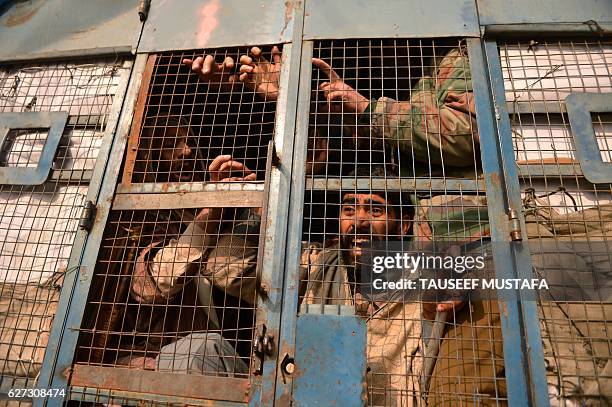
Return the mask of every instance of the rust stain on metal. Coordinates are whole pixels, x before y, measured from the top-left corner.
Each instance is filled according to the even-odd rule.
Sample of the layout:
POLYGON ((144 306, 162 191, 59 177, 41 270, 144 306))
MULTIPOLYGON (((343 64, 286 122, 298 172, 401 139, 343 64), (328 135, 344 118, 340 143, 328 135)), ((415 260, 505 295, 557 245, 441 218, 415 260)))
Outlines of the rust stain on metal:
POLYGON ((66 378, 67 379, 69 379, 72 373, 72 371, 71 367, 66 367, 62 372, 62 376, 66 378))
POLYGON ((17 3, 14 9, 7 16, 6 20, 3 24, 7 27, 12 27, 23 24, 31 19, 38 11, 42 6, 46 0, 39 0, 37 1, 32 1, 25 3, 17 3))
POLYGON ((284 24, 280 34, 282 35, 280 36, 284 35, 285 32, 292 18, 293 14, 293 7, 294 9, 293 1, 289 0, 285 2, 284 24))
POLYGON ((221 8, 221 2, 218 0, 212 0, 202 6, 198 12, 199 18, 199 22, 197 34, 196 43, 200 48, 204 48, 208 43, 212 34, 219 24, 219 21, 217 16, 221 8))
POLYGON ((502 313, 505 318, 508 318, 508 312, 507 303, 504 301, 501 302, 502 306, 502 313))
POLYGON ((292 405, 293 400, 290 394, 284 393, 277 399, 276 405, 281 406, 286 406, 288 407, 292 405))
POLYGON ((491 182, 495 185, 493 186, 497 188, 501 187, 501 181, 498 173, 492 173, 491 176, 491 182))
POLYGON ((128 142, 128 147, 123 174, 122 183, 127 184, 131 183, 132 176, 136 159, 140 135, 150 84, 154 69, 157 55, 152 53, 148 58, 145 68, 143 72, 141 84, 138 95, 128 142))
POLYGON ((143 393, 152 393, 171 396, 179 394, 184 398, 218 400, 243 403, 247 402, 250 389, 249 379, 242 379, 227 377, 201 376, 195 375, 183 375, 175 373, 163 373, 152 371, 81 365, 75 365, 71 385, 76 386, 143 393))

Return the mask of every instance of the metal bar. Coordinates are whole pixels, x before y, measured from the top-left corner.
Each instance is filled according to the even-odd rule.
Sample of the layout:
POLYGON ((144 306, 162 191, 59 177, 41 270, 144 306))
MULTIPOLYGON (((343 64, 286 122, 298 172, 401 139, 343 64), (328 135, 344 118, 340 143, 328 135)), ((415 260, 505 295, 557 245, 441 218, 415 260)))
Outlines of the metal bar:
POLYGON ((67 126, 72 129, 76 127, 97 127, 104 126, 108 120, 108 116, 104 114, 100 115, 68 115, 67 126))
POLYGON ((49 180, 61 183, 76 183, 81 184, 90 182, 93 174, 93 170, 51 170, 49 180))
POLYGON ((142 393, 153 393, 172 396, 178 394, 187 398, 221 400, 239 402, 247 402, 250 384, 248 379, 241 379, 237 378, 194 375, 185 375, 171 373, 97 366, 75 365, 72 375, 71 384, 77 386, 128 391, 142 393))
POLYGON ((171 396, 154 394, 148 392, 144 393, 116 390, 90 389, 76 386, 71 388, 70 399, 75 401, 82 402, 117 404, 140 407, 143 401, 147 401, 155 403, 160 403, 205 406, 227 407, 244 406, 247 404, 243 403, 217 400, 205 400, 182 397, 175 395, 171 396))
POLYGON ((475 192, 484 190, 485 186, 484 180, 453 179, 449 178, 445 179, 425 178, 399 179, 341 178, 311 178, 306 180, 306 190, 319 190, 326 191, 339 190, 398 191, 410 191, 414 190, 421 191, 440 192, 459 191, 466 192, 473 191, 475 192))
POLYGON ((242 191, 247 192, 257 191, 261 192, 265 191, 265 187, 264 183, 251 183, 230 182, 226 183, 153 183, 131 184, 118 184, 116 194, 145 194, 168 193, 203 192, 230 191, 242 191))
MULTIPOLYGON (((481 146, 481 157, 487 190, 487 201, 493 246, 493 253, 496 273, 497 277, 514 276, 515 267, 511 250, 508 242, 509 230, 508 223, 503 215, 508 210, 504 192, 503 169, 500 157, 500 149, 496 135, 497 130, 494 112, 497 111, 497 104, 490 93, 487 63, 480 39, 467 39, 474 90, 477 117, 481 146)), ((530 405, 529 386, 526 373, 527 365, 523 352, 521 316, 519 304, 516 300, 500 298, 499 303, 502 326, 504 357, 508 399, 509 405, 518 405, 525 406, 530 405)))
MULTIPOLYGON (((294 249, 301 247, 304 204, 304 192, 306 173, 306 169, 303 164, 307 158, 308 131, 309 125, 309 110, 312 69, 313 41, 305 41, 302 46, 300 69, 299 92, 297 96, 297 111, 301 113, 296 121, 293 167, 291 178, 292 189, 289 204, 289 211, 291 215, 288 225, 288 241, 285 262, 285 280, 283 288, 283 312, 281 324, 282 328, 279 340, 279 355, 288 355, 295 357, 298 300, 298 290, 300 282, 300 268, 301 250, 294 249)), ((275 399, 281 405, 288 404, 282 400, 291 400, 292 394, 292 377, 283 377, 283 382, 277 386, 275 399)), ((279 366, 279 374, 283 375, 279 366)), ((325 180, 312 180, 316 182, 325 180)))
POLYGON ((531 101, 527 102, 517 101, 513 102, 511 101, 506 104, 509 114, 557 114, 566 113, 567 111, 564 103, 554 102, 533 102, 531 101))
POLYGON ((539 178, 544 178, 552 176, 555 177, 584 177, 582 170, 578 164, 517 164, 518 174, 519 178, 530 178, 534 179, 539 178))
POLYGON ((136 108, 135 110, 129 137, 128 148, 125 160, 122 183, 129 184, 131 181, 137 154, 140 135, 145 112, 147 98, 157 56, 156 53, 148 56, 145 70, 143 74, 142 84, 139 91, 136 103, 136 108))
POLYGON ((556 37, 574 37, 578 36, 609 35, 612 30, 612 23, 596 22, 591 20, 581 23, 540 23, 494 24, 484 26, 484 35, 488 37, 503 38, 508 38, 527 37, 535 35, 539 37, 545 36, 556 37))
MULTIPOLYGON (((100 199, 94 226, 90 232, 80 229, 75 238, 68 265, 76 271, 66 274, 50 336, 38 382, 40 388, 68 389, 68 378, 63 374, 71 368, 78 337, 78 333, 86 303, 94 267, 110 205, 110 199, 113 193, 127 139, 127 133, 133 114, 133 101, 138 90, 147 57, 138 55, 133 64, 134 68, 127 71, 117 92, 112 112, 95 168, 88 194, 87 200, 96 202, 100 199), (129 101, 124 107, 124 100, 129 101)), ((48 405, 59 406, 63 401, 57 398, 47 400, 35 399, 35 405, 48 405)), ((132 68, 132 62, 128 62, 125 67, 132 68)))
POLYGON ((10 56, 0 56, 0 63, 8 62, 12 63, 17 62, 23 62, 35 60, 37 63, 48 62, 55 60, 64 60, 79 57, 77 58, 90 57, 101 57, 112 56, 118 58, 122 56, 129 56, 133 51, 131 46, 118 46, 112 47, 89 48, 69 50, 59 50, 55 51, 31 53, 26 55, 10 56))
POLYGON ((202 192, 186 192, 151 194, 120 194, 115 197, 112 208, 114 210, 148 210, 171 209, 204 208, 230 208, 235 207, 250 208, 263 207, 264 193, 259 191, 204 191, 202 192))
POLYGON ((284 256, 287 245, 287 228, 289 216, 289 199, 292 185, 291 172, 293 165, 294 135, 298 111, 297 104, 302 52, 302 40, 304 21, 304 2, 296 2, 293 7, 292 43, 284 47, 279 97, 277 103, 274 144, 275 143, 279 166, 273 167, 270 176, 270 183, 264 251, 261 274, 261 283, 270 286, 269 295, 259 297, 257 312, 257 322, 265 321, 268 335, 272 335, 278 345, 264 363, 261 386, 257 398, 251 397, 251 405, 273 405, 276 394, 287 382, 277 381, 281 354, 277 351, 282 345, 279 341, 280 335, 284 280, 284 256))
MULTIPOLYGON (((527 230, 522 212, 522 203, 521 190, 515 165, 509 165, 515 161, 512 137, 512 129, 508 113, 506 109, 504 84, 498 49, 496 41, 484 41, 485 57, 489 67, 492 95, 498 113, 497 128, 502 162, 509 209, 514 209, 518 214, 523 236, 523 241, 513 243, 511 247, 515 260, 516 274, 515 278, 528 279, 534 278, 532 270, 531 257, 527 243, 527 230)), ((528 380, 530 391, 531 405, 538 407, 549 406, 548 390, 539 320, 536 301, 522 299, 518 304, 520 308, 521 328, 524 333, 524 345, 522 355, 526 357, 528 380)), ((519 299, 522 294, 518 291, 519 299)), ((515 353, 517 348, 513 348, 515 353)))

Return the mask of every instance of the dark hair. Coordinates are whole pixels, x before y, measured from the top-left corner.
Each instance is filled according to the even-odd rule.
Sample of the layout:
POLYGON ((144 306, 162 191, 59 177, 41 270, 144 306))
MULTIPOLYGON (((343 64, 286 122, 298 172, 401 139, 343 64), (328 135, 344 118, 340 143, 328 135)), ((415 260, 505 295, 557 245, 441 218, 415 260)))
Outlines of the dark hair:
MULTIPOLYGON (((383 197, 394 207, 401 209, 401 213, 409 215, 410 219, 414 218, 415 212, 415 207, 409 193, 401 191, 372 191, 372 193, 381 195, 383 197)), ((361 164, 349 172, 348 177, 361 177, 390 179, 395 178, 399 178, 396 171, 388 168, 383 165, 365 165, 361 164)))

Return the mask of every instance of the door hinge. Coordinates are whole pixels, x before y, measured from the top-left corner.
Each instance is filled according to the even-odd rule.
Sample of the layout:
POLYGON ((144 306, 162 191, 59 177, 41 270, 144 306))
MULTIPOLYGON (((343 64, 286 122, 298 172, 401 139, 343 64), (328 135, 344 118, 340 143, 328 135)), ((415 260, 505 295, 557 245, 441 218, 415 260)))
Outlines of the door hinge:
POLYGON ((518 241, 522 240, 522 235, 520 222, 517 211, 510 207, 508 214, 509 222, 509 231, 510 229, 509 236, 511 241, 518 241))
POLYGON ((91 201, 89 200, 84 203, 79 223, 79 228, 83 230, 90 231, 92 227, 95 216, 96 210, 96 205, 91 201))

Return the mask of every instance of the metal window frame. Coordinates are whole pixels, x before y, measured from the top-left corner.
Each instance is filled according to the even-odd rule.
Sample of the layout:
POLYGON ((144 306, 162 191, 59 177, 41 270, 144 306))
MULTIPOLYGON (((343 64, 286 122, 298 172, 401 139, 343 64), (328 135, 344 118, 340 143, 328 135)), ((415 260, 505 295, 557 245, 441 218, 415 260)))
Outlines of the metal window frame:
POLYGON ((49 129, 41 153, 40 158, 35 168, 13 167, 0 167, 0 184, 19 185, 40 185, 46 182, 53 164, 54 158, 68 119, 68 112, 18 112, 16 113, 0 113, 0 149, 2 149, 7 141, 10 130, 17 129, 38 129, 42 128, 49 129))
MULTIPOLYGON (((522 208, 521 191, 519 177, 523 172, 531 178, 545 178, 549 176, 560 176, 583 177, 587 180, 583 159, 580 159, 580 165, 566 164, 532 165, 517 164, 513 149, 512 128, 510 116, 515 109, 505 101, 505 89, 500 57, 497 41, 510 38, 515 39, 559 37, 573 37, 601 39, 608 30, 611 24, 589 21, 574 24, 544 23, 501 23, 484 27, 484 48, 488 72, 491 83, 490 87, 498 139, 504 171, 508 203, 515 208, 522 208), (593 29, 593 25, 603 29, 602 33, 593 29)), ((524 342, 520 348, 524 358, 523 362, 513 364, 515 368, 524 369, 524 375, 532 406, 550 406, 546 375, 542 336, 536 301, 532 298, 522 300, 517 296, 519 308, 507 314, 520 319, 518 327, 524 342)), ((528 279, 534 278, 533 270, 523 211, 516 210, 522 233, 522 240, 511 244, 517 278, 528 279)), ((590 114, 581 107, 573 110, 581 110, 587 114, 592 140, 586 141, 582 138, 581 142, 586 143, 592 150, 587 155, 589 159, 596 152, 595 158, 606 164, 601 158, 592 126, 590 114)), ((571 109, 565 99, 565 109, 569 117, 571 109)), ((594 11, 589 9, 590 2, 584 5, 587 13, 594 11)), ((582 117, 579 128, 588 122, 582 117)), ((599 111, 600 104, 596 103, 594 111, 599 111)), ((571 131, 575 131, 570 118, 571 131)), ((504 353, 506 348, 506 338, 504 338, 504 353)), ((507 393, 511 394, 509 382, 507 393)), ((493 3, 499 0, 485 0, 493 3)), ((577 157, 579 147, 576 142, 577 157)))
MULTIPOLYGON (((117 163, 117 146, 123 142, 126 122, 131 122, 131 113, 129 108, 124 108, 124 101, 129 101, 139 79, 139 68, 143 61, 136 58, 135 62, 127 59, 124 63, 125 71, 118 87, 107 123, 103 140, 91 179, 86 200, 95 203, 97 209, 94 224, 90 231, 82 229, 77 232, 70 255, 67 268, 76 271, 66 274, 60 295, 56 314, 50 332, 50 337, 37 383, 37 388, 44 389, 54 388, 63 389, 69 394, 68 381, 80 325, 95 262, 91 257, 92 246, 99 247, 106 217, 108 213, 108 187, 106 181, 109 171, 118 171, 121 164, 121 157, 117 163)), ((33 401, 35 406, 50 405, 61 405, 64 401, 60 398, 35 398, 33 401)))
MULTIPOLYGON (((65 283, 67 295, 60 297, 60 306, 67 314, 62 321, 54 321, 52 333, 55 345, 39 385, 42 388, 64 388, 72 400, 79 400, 83 397, 101 399, 115 397, 141 397, 146 389, 141 386, 146 380, 156 382, 168 377, 166 373, 152 372, 72 364, 99 249, 108 216, 111 210, 124 209, 135 210, 206 206, 206 202, 212 207, 263 207, 265 212, 275 215, 269 220, 265 213, 262 219, 262 236, 260 240, 260 282, 269 294, 258 296, 256 327, 265 326, 268 334, 277 340, 280 321, 280 302, 282 298, 282 256, 278 256, 279 246, 285 243, 282 232, 286 228, 287 216, 278 216, 284 210, 286 214, 288 199, 280 199, 289 194, 290 184, 289 173, 292 151, 293 118, 297 113, 295 106, 296 95, 288 95, 291 91, 290 82, 297 80, 298 69, 290 69, 292 59, 299 63, 299 46, 297 54, 288 43, 284 50, 281 77, 281 90, 277 107, 274 137, 275 153, 280 157, 288 156, 282 162, 285 166, 272 167, 271 156, 274 150, 269 148, 265 184, 224 183, 209 185, 202 183, 184 183, 168 185, 161 183, 132 184, 129 176, 119 183, 119 172, 127 146, 126 162, 130 157, 131 148, 137 140, 140 113, 146 97, 154 57, 138 54, 115 138, 107 171, 98 181, 102 183, 96 220, 79 260, 75 260, 80 272, 74 279, 65 283), (91 389, 98 386, 104 395, 91 395, 91 389), (219 199, 221 193, 225 199, 219 199)), ((195 404, 212 402, 217 405, 230 405, 259 404, 267 392, 272 398, 275 387, 276 372, 275 353, 264 360, 262 376, 252 376, 248 379, 238 379, 203 376, 180 376, 181 380, 161 381, 155 394, 151 393, 145 398, 155 401, 163 401, 182 393, 185 385, 196 384, 197 390, 182 395, 183 399, 195 404)), ((59 402, 49 398, 44 405, 55 405, 59 402)))
POLYGON ((587 93, 572 93, 565 98, 565 104, 568 115, 574 142, 576 149, 576 155, 579 161, 584 176, 586 180, 594 184, 603 183, 612 183, 612 163, 608 162, 604 162, 601 156, 592 122, 591 113, 603 113, 612 112, 612 93, 601 94, 587 93))
MULTIPOLYGON (((492 237, 498 244, 493 245, 497 277, 504 278, 528 278, 531 274, 530 254, 523 244, 510 244, 509 224, 501 214, 507 214, 511 208, 520 208, 521 203, 517 172, 513 165, 507 165, 514 160, 511 137, 501 137, 504 124, 500 124, 496 114, 502 101, 491 89, 501 86, 503 98, 503 84, 498 56, 497 65, 491 71, 491 45, 478 38, 467 38, 473 80, 476 101, 477 119, 481 137, 481 154, 492 237), (497 77, 490 72, 497 72, 497 77)), ((278 374, 283 380, 277 380, 275 402, 285 406, 292 399, 295 382, 281 371, 281 355, 295 356, 296 348, 297 314, 300 254, 295 248, 301 245, 304 190, 330 186, 317 184, 317 180, 306 180, 303 166, 307 153, 311 67, 313 41, 304 41, 302 53, 298 107, 300 116, 296 124, 296 135, 293 162, 288 241, 285 256, 285 278, 279 360, 277 364, 278 374)), ((544 406, 548 405, 545 376, 541 341, 535 303, 522 300, 519 290, 500 300, 508 401, 510 405, 527 405, 544 406)), ((414 186, 425 186, 447 192, 448 183, 463 191, 482 187, 482 182, 451 181, 432 183, 431 179, 400 181, 401 187, 414 186)), ((357 184, 362 180, 352 181, 339 180, 330 187, 337 189, 347 183, 357 184)), ((298 404, 306 400, 293 400, 298 404)))
MULTIPOLYGON (((84 202, 96 202, 99 193, 103 172, 107 165, 108 156, 110 151, 108 147, 112 141, 123 103, 125 91, 128 85, 132 65, 132 61, 125 59, 121 71, 121 75, 107 119, 103 139, 93 171, 87 170, 77 170, 75 175, 93 173, 92 177, 80 180, 88 182, 88 191, 84 202)), ((57 173, 51 169, 56 150, 67 124, 71 124, 70 117, 66 112, 28 112, 26 113, 15 113, 17 119, 14 128, 27 128, 29 122, 33 128, 50 127, 49 134, 43 150, 45 161, 42 156, 37 169, 44 175, 43 183, 49 180, 63 179, 61 172, 57 173), (49 142, 49 136, 53 139, 49 142)), ((40 389, 50 389, 49 374, 54 365, 54 360, 58 350, 58 329, 68 312, 73 282, 77 273, 65 273, 65 277, 60 294, 59 301, 51 329, 42 364, 35 386, 40 389)), ((75 232, 66 270, 71 270, 78 267, 80 257, 83 251, 89 231, 79 227, 75 232)), ((21 401, 32 401, 39 406, 43 399, 37 398, 22 398, 21 401)), ((10 388, 3 382, 0 394, 6 394, 10 388)), ((26 381, 16 380, 13 388, 21 382, 26 383, 26 381)), ((25 185, 38 185, 25 182, 25 185)), ((12 171, 18 168, 7 168, 12 171)), ((56 398, 60 403, 62 398, 56 398)))

